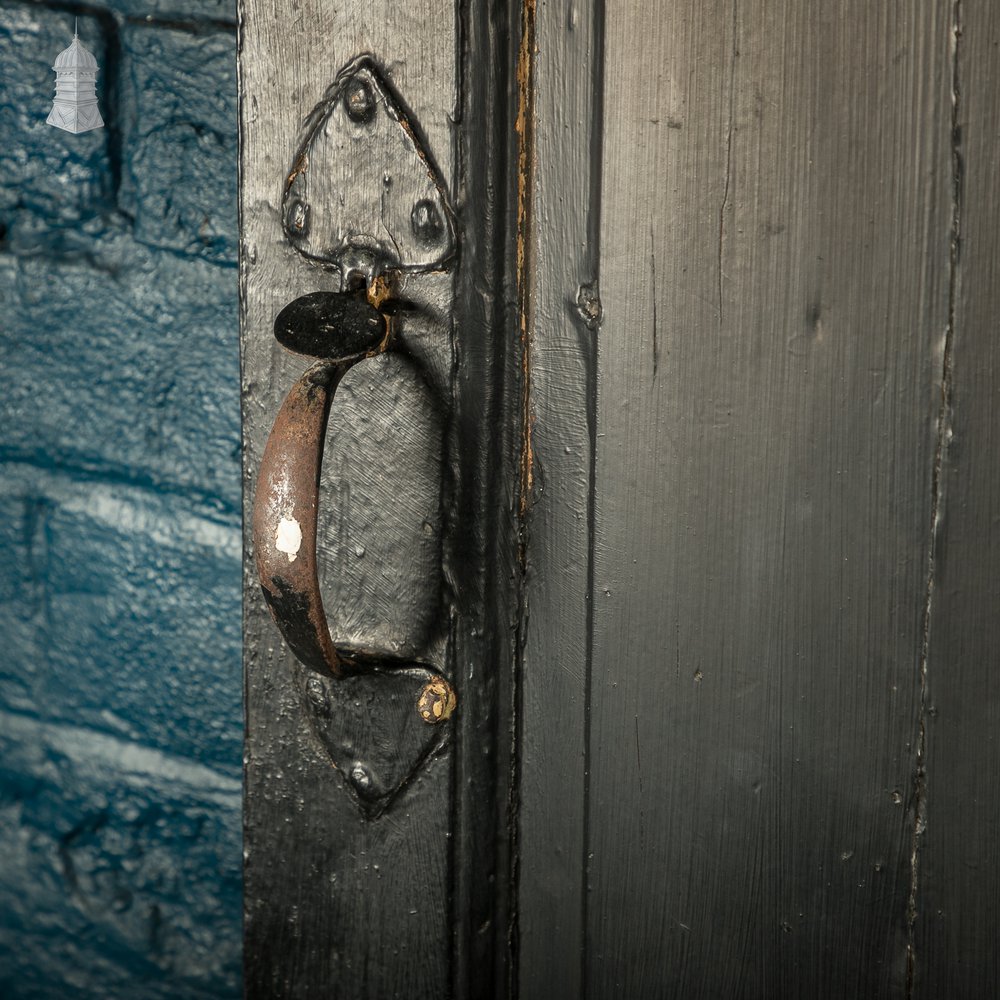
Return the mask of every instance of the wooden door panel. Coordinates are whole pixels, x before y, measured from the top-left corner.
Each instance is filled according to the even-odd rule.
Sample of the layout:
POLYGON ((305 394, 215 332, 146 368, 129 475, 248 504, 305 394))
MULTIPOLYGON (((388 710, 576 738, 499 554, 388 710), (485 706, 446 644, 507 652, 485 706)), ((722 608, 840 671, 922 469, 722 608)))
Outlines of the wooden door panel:
MULTIPOLYGON (((553 481, 549 463, 565 467, 550 413, 569 399, 562 374, 578 345, 557 357, 558 329, 536 315, 532 353, 533 402, 540 419, 532 443, 544 485, 529 516, 529 638, 548 655, 523 663, 522 827, 534 829, 542 803, 574 796, 586 812, 549 825, 549 854, 580 874, 560 885, 521 882, 521 924, 565 904, 577 970, 568 996, 902 996, 907 991, 922 649, 943 332, 948 322, 950 197, 949 11, 927 8, 901 19, 870 6, 673 4, 652 18, 642 3, 614 3, 596 17, 604 54, 589 174, 581 180, 544 156, 560 118, 538 113, 537 243, 559 242, 568 226, 550 221, 549 204, 569 203, 585 218, 590 194, 599 189, 600 325, 587 345, 596 368, 593 499, 553 481), (589 658, 540 638, 564 607, 591 605, 589 658), (557 504, 591 514, 590 555, 551 528, 557 504), (567 792, 548 766, 548 749, 563 736, 574 749, 574 792, 567 792), (541 587, 553 548, 571 565, 590 560, 591 581, 581 590, 582 570, 541 587), (555 686, 564 687, 558 713, 536 693, 555 686)), ((538 45, 539 107, 546 108, 542 82, 564 66, 560 44, 538 45)), ((532 278, 541 286, 560 280, 562 303, 577 292, 543 253, 532 278)), ((540 10, 539 39, 570 38, 573 26, 540 10)), ((534 982, 536 948, 528 943, 522 982, 534 982)), ((587 406, 580 406, 574 426, 587 428, 587 406)))
MULTIPOLYGON (((294 659, 267 612, 253 565, 250 517, 246 519, 244 634, 246 680, 245 863, 245 965, 248 997, 497 997, 506 995, 509 963, 511 692, 516 599, 518 427, 520 359, 517 341, 505 336, 513 321, 515 177, 509 168, 515 104, 510 84, 517 41, 507 3, 474 5, 245 0, 241 9, 241 275, 245 504, 249 514, 265 442, 282 398, 310 362, 281 349, 271 331, 277 313, 299 295, 340 289, 340 275, 298 253, 283 228, 283 189, 304 165, 298 155, 308 117, 346 64, 365 56, 364 71, 398 109, 383 147, 418 151, 395 171, 372 154, 360 109, 355 132, 324 132, 309 183, 338 182, 316 202, 335 214, 353 198, 382 212, 363 235, 385 241, 385 194, 432 160, 455 212, 454 257, 399 279, 391 295, 397 314, 394 352, 353 367, 336 391, 319 485, 317 550, 320 584, 334 642, 384 657, 383 670, 340 682, 311 673, 294 659), (426 738, 401 660, 445 674, 458 694, 458 712, 426 738), (394 798, 369 801, 372 774, 403 783, 394 798)), ((344 234, 332 226, 300 233, 299 248, 322 252, 344 234)), ((405 204, 405 238, 423 239, 405 204)))
POLYGON ((322 484, 323 589, 338 638, 437 664, 460 691, 455 721, 382 816, 363 813, 303 710, 304 674, 279 640, 251 575, 247 580, 247 982, 250 996, 860 997, 981 996, 995 993, 992 752, 993 436, 992 312, 996 246, 996 13, 966 6, 678 1, 652 10, 645 1, 369 6, 246 2, 242 30, 244 395, 247 503, 269 425, 284 393, 303 367, 274 344, 270 324, 288 300, 333 280, 296 255, 281 233, 281 192, 306 116, 343 64, 368 51, 408 102, 455 200, 459 261, 430 290, 445 332, 414 331, 405 358, 364 365, 346 382, 322 484))
POLYGON ((930 9, 904 21, 866 5, 759 5, 664 19, 650 31, 638 60, 627 16, 609 16, 605 82, 634 96, 630 114, 606 116, 602 209, 602 325, 599 337, 590 817, 589 983, 597 997, 622 988, 649 996, 658 983, 694 996, 890 996, 905 992, 923 602, 926 586, 940 337, 947 321, 949 186, 946 51, 947 11, 930 9), (649 238, 637 241, 633 220, 651 218, 649 238))
MULTIPOLYGON (((300 668, 279 638, 252 576, 246 587, 247 710, 246 819, 246 979, 248 996, 429 996, 446 994, 450 984, 449 844, 452 753, 445 746, 418 770, 389 813, 373 821, 360 810, 344 778, 350 762, 332 759, 309 724, 300 668)), ((280 349, 271 333, 275 314, 293 298, 308 291, 337 288, 335 276, 307 263, 283 238, 281 198, 306 118, 345 63, 366 52, 374 55, 406 97, 446 178, 453 178, 453 119, 457 103, 456 28, 453 10, 430 4, 247 3, 243 4, 241 37, 242 107, 243 342, 246 503, 252 505, 260 453, 281 399, 307 363, 280 349)), ((434 415, 425 402, 426 383, 399 369, 403 362, 390 359, 361 367, 336 398, 322 486, 321 563, 328 568, 323 589, 337 636, 413 657, 425 650, 440 588, 420 534, 407 533, 410 521, 424 519, 436 531, 439 550, 441 426, 409 440, 434 415)), ((452 363, 448 329, 433 348, 446 371, 452 363)), ((359 163, 354 181, 359 191, 371 181, 364 171, 380 165, 359 163)))

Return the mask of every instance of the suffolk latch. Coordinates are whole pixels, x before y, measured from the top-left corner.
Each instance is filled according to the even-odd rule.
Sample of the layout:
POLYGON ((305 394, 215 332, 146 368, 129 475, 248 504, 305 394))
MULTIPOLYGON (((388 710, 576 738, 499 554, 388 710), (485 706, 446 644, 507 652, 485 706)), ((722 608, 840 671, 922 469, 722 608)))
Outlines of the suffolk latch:
MULTIPOLYGON (((253 538, 257 570, 265 598, 280 632, 297 659, 323 680, 400 667, 378 651, 338 647, 325 612, 319 584, 317 542, 320 470, 337 386, 351 367, 384 352, 406 351, 400 329, 420 307, 411 294, 421 275, 450 270, 457 256, 456 224, 444 181, 428 152, 411 112, 371 56, 362 56, 345 67, 306 120, 303 137, 285 182, 282 203, 284 237, 304 262, 338 278, 339 290, 314 291, 286 304, 274 321, 274 335, 286 350, 318 359, 290 389, 278 412, 260 464, 253 513, 253 538)), ((419 717, 430 724, 445 720, 455 707, 455 692, 438 671, 429 671, 414 705, 419 717)))

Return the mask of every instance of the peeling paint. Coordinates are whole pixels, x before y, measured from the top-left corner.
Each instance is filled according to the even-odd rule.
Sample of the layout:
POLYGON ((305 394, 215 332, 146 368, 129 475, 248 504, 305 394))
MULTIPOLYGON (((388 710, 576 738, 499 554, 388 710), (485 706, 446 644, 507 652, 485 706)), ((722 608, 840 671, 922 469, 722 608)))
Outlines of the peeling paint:
POLYGON ((453 687, 442 677, 436 676, 425 685, 418 699, 417 708, 422 719, 428 724, 435 725, 448 719, 453 713, 457 705, 457 698, 453 687))
POLYGON ((287 554, 289 562, 293 562, 296 558, 302 543, 302 531, 298 520, 288 517, 283 517, 280 521, 276 531, 275 547, 280 551, 287 554))
POLYGON ((516 71, 517 91, 517 112, 515 123, 518 144, 517 165, 517 209, 516 260, 519 325, 521 343, 522 399, 522 429, 519 512, 523 519, 527 511, 533 486, 534 466, 532 443, 531 382, 530 293, 531 172, 533 165, 533 59, 535 52, 535 0, 525 0, 522 10, 521 33, 516 71))

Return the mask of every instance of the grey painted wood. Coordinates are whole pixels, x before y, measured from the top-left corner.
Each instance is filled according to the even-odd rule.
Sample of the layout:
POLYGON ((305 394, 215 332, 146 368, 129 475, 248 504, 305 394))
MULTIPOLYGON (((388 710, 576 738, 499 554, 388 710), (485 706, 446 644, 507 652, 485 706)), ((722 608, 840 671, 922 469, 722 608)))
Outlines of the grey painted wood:
POLYGON ((571 348, 566 335, 581 273, 579 240, 592 194, 574 88, 588 85, 562 55, 575 25, 564 9, 539 9, 537 66, 536 287, 541 289, 532 329, 532 395, 540 481, 529 518, 527 626, 523 684, 520 926, 555 929, 543 943, 522 942, 522 986, 542 981, 545 948, 557 970, 547 993, 569 997, 904 996, 907 990, 922 638, 930 539, 941 337, 947 323, 951 211, 949 9, 931 4, 902 14, 867 5, 675 3, 651 18, 644 3, 624 1, 606 6, 600 115, 600 276, 591 581, 586 587, 586 539, 587 479, 571 456, 552 463, 561 432, 572 454, 587 423, 585 335, 571 348), (590 662, 574 629, 561 637, 567 611, 579 623, 593 600, 590 662), (567 72, 568 113, 547 115, 544 91, 567 72), (550 868, 540 874, 525 845, 548 827, 550 868))
POLYGON ((941 332, 947 321, 950 206, 948 9, 915 8, 905 17, 863 4, 788 6, 710 4, 650 26, 638 60, 628 17, 608 16, 606 79, 631 101, 606 120, 602 215, 602 297, 606 311, 600 334, 591 726, 590 900, 587 929, 589 994, 650 996, 667 986, 686 996, 901 996, 905 993, 917 702, 941 332))
POLYGON ((954 145, 955 190, 953 307, 947 345, 948 380, 942 429, 942 462, 926 675, 926 732, 924 824, 919 851, 914 995, 929 1000, 936 997, 973 998, 997 995, 1000 990, 1000 965, 996 945, 1000 930, 997 831, 1000 827, 1000 792, 998 786, 1000 683, 996 670, 997 610, 1000 605, 1000 553, 997 524, 1000 477, 997 401, 1000 390, 1000 358, 997 341, 997 271, 1000 258, 997 179, 1000 174, 1000 73, 998 67, 1000 12, 994 4, 955 4, 954 145))
POLYGON ((590 624, 589 551, 592 511, 593 420, 598 254, 598 202, 590 196, 599 177, 600 127, 594 123, 600 111, 600 4, 579 4, 567 11, 560 5, 539 7, 534 26, 537 53, 534 58, 532 226, 526 281, 530 304, 530 398, 533 481, 526 519, 526 552, 523 612, 525 617, 520 686, 519 882, 530 901, 519 912, 519 985, 524 997, 549 995, 555 983, 559 997, 583 996, 581 951, 585 897, 584 862, 586 823, 586 709, 590 624))

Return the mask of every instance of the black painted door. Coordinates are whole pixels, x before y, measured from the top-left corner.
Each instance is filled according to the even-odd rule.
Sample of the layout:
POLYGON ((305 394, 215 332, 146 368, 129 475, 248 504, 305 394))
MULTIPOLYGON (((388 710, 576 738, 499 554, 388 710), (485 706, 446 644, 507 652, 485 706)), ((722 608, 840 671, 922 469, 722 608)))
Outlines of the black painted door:
POLYGON ((284 396, 309 363, 284 351, 272 336, 279 310, 309 293, 353 294, 385 317, 388 350, 353 366, 336 389, 318 492, 320 589, 344 679, 299 662, 280 638, 262 597, 247 544, 247 983, 250 996, 614 998, 991 997, 998 993, 997 738, 995 522, 1000 470, 993 451, 998 222, 1000 8, 970 1, 913 5, 601 0, 343 5, 246 0, 243 12, 243 290, 247 504, 254 504, 263 446, 284 396), (430 677, 455 690, 456 713, 431 725, 419 713, 430 677), (428 199, 441 214, 428 235, 428 199))
POLYGON ((511 13, 501 6, 356 0, 335 6, 315 0, 245 0, 241 18, 241 187, 246 565, 245 982, 250 997, 424 997, 504 995, 509 972, 511 697, 517 621, 518 345, 505 339, 515 323, 512 230, 517 185, 509 169, 513 128, 511 13))

